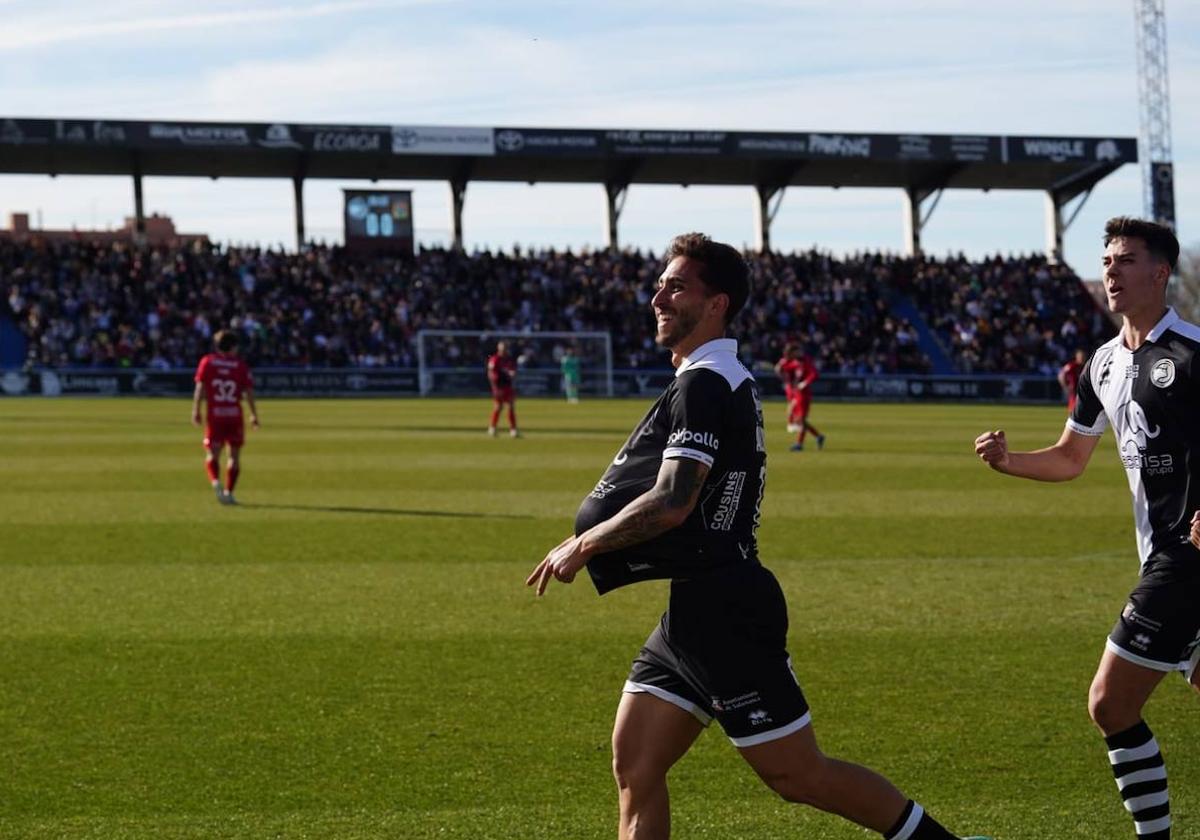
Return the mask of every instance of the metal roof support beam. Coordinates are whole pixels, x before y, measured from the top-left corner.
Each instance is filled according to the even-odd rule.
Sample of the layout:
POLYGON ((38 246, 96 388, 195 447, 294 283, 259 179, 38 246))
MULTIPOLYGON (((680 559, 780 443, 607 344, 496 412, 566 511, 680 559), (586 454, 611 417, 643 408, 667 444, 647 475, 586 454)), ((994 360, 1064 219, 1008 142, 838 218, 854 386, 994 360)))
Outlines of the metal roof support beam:
POLYGON ((1061 263, 1064 258, 1063 240, 1065 232, 1074 222, 1091 195, 1095 185, 1094 182, 1082 192, 1049 190, 1045 192, 1046 200, 1046 256, 1048 261, 1053 264, 1061 263), (1064 212, 1069 202, 1078 197, 1077 203, 1064 219, 1064 212))
POLYGON ((606 235, 607 246, 610 251, 615 251, 619 249, 618 223, 626 201, 629 182, 625 181, 618 182, 610 181, 605 183, 607 228, 606 235))
POLYGON ((909 187, 905 189, 905 208, 904 221, 906 254, 912 258, 922 255, 921 235, 925 226, 931 217, 944 192, 944 187, 930 188, 909 187), (932 196, 933 201, 922 215, 922 204, 932 196))
POLYGON ((449 182, 451 197, 452 232, 453 236, 452 245, 453 249, 460 252, 464 250, 463 230, 462 217, 468 180, 465 176, 459 176, 449 182))
POLYGON ((145 234, 145 218, 141 167, 135 164, 133 176, 135 221, 135 233, 139 244, 144 240, 145 234))
POLYGON ((304 250, 306 240, 305 229, 305 220, 303 196, 304 177, 298 174, 293 177, 294 206, 297 252, 304 250))
POLYGON ((760 183, 756 186, 757 202, 757 210, 755 218, 756 226, 756 249, 758 253, 767 253, 771 250, 770 237, 770 228, 777 214, 782 202, 787 184, 768 186, 760 183))

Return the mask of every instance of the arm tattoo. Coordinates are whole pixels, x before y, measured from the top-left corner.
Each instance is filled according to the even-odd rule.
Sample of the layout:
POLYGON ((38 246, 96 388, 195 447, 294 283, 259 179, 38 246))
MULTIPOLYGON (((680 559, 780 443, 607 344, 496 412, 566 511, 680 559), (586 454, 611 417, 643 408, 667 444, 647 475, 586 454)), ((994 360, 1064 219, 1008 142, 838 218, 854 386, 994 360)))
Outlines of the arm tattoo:
POLYGON ((606 553, 644 542, 662 534, 678 525, 678 516, 690 514, 698 497, 709 468, 700 462, 690 459, 674 459, 666 463, 657 483, 653 488, 632 501, 612 519, 598 525, 589 532, 587 541, 589 549, 595 553, 606 553))
POLYGON ((666 490, 667 504, 671 507, 677 509, 686 508, 689 512, 708 472, 709 468, 696 460, 684 458, 673 461, 675 467, 670 474, 670 485, 666 490))

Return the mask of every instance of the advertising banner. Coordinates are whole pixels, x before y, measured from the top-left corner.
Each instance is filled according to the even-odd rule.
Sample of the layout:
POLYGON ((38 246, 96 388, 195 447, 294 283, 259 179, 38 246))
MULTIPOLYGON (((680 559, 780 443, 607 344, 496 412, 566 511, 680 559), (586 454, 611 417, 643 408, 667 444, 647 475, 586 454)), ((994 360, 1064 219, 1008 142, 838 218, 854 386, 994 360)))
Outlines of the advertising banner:
POLYGON ((1047 161, 1056 163, 1075 162, 1124 163, 1137 161, 1137 142, 1131 138, 1066 138, 1044 137, 1005 137, 1005 160, 1014 162, 1047 161))
MULTIPOLYGON (((862 376, 825 374, 812 385, 814 397, 828 400, 1063 403, 1061 388, 1053 376, 950 376, 882 375, 862 376)), ((72 370, 11 371, 0 373, 0 395, 190 396, 194 387, 192 370, 72 370)), ((266 396, 365 396, 416 395, 420 393, 417 369, 322 369, 261 368, 254 370, 256 393, 266 396)), ((431 369, 427 392, 436 395, 487 395, 488 383, 482 368, 431 369)), ((617 370, 613 374, 615 396, 657 396, 675 376, 671 370, 617 370)), ((558 396, 562 394, 561 372, 556 368, 522 369, 518 393, 527 396, 558 396)), ((782 388, 776 377, 767 374, 759 378, 760 392, 766 397, 782 397, 782 388)), ((600 380, 588 379, 585 371, 585 382, 601 388, 600 380)))
POLYGON ((494 132, 493 128, 440 126, 392 126, 392 154, 403 155, 423 154, 434 155, 491 156, 495 154, 494 132))
POLYGON ((494 136, 496 155, 549 155, 597 157, 605 152, 604 134, 600 131, 514 128, 496 128, 494 136))

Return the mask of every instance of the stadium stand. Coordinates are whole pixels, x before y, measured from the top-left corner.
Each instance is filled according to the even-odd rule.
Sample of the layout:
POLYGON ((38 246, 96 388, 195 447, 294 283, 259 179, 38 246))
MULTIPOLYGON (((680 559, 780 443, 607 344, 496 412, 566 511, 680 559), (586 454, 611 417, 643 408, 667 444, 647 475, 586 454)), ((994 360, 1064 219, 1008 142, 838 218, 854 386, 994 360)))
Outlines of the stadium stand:
MULTIPOLYGON (((244 334, 246 354, 254 365, 325 367, 415 366, 414 334, 421 328, 455 329, 612 331, 616 367, 661 368, 667 361, 655 347, 648 305, 660 264, 654 253, 554 250, 470 253, 426 248, 410 260, 358 259, 335 247, 311 247, 299 253, 194 243, 180 246, 135 247, 119 242, 0 242, 0 286, 12 318, 26 338, 26 366, 190 368, 208 348, 213 331, 226 324, 244 334)), ((1078 347, 1092 348, 1112 334, 1112 328, 1071 270, 1038 257, 996 258, 975 262, 960 257, 916 260, 870 253, 837 258, 817 251, 749 256, 754 290, 737 330, 745 360, 760 363, 776 360, 785 341, 798 338, 828 373, 1006 372, 1051 373, 1078 347)))

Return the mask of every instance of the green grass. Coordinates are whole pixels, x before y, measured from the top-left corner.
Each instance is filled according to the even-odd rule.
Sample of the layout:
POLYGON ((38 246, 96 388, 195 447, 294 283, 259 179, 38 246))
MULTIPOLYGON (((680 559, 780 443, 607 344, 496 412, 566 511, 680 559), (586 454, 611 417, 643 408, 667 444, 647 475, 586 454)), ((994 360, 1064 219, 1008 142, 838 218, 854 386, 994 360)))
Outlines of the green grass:
MULTIPOLYGON (((521 403, 525 440, 487 439, 484 401, 268 401, 261 406, 265 427, 249 435, 237 510, 217 506, 203 476, 199 436, 180 400, 0 400, 0 836, 62 838, 606 838, 615 835, 616 798, 609 771, 608 731, 628 664, 665 605, 665 584, 642 584, 599 598, 584 579, 538 600, 521 585, 529 570, 567 531, 577 508, 647 402, 521 403)), ((1069 486, 1038 485, 995 476, 975 461, 970 442, 984 428, 1005 427, 1015 448, 1044 445, 1060 433, 1063 411, 1054 408, 819 405, 813 416, 830 438, 825 452, 788 453, 779 404, 770 410, 770 470, 759 543, 790 598, 790 649, 826 752, 877 767, 952 826, 1001 838, 1127 839, 1132 833, 1083 702, 1105 636, 1137 574, 1128 490, 1107 441, 1086 476, 1069 486)), ((671 774, 675 832, 678 838, 863 838, 862 829, 773 798, 714 726, 671 774)), ((1171 678, 1146 713, 1167 753, 1178 836, 1200 836, 1200 715, 1182 680, 1171 678)))

